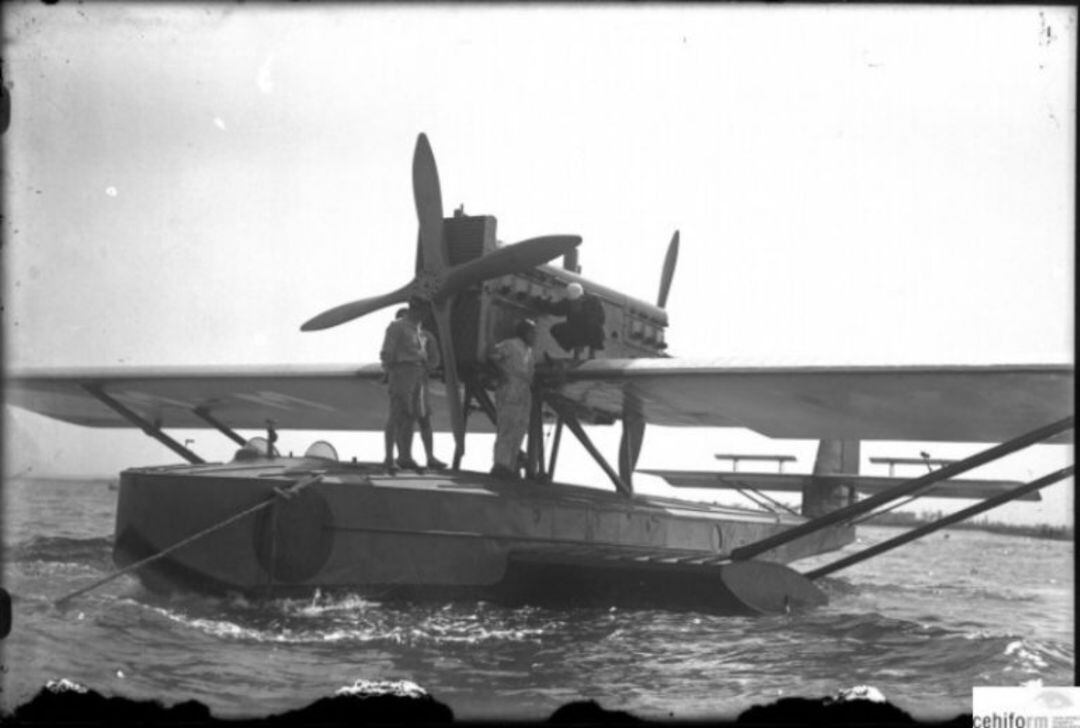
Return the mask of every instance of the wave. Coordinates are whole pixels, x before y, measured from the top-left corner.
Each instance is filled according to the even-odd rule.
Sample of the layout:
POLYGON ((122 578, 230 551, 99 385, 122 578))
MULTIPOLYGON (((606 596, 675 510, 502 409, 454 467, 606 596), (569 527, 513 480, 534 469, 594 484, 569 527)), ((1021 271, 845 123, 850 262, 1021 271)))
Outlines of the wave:
POLYGON ((1075 663, 1075 651, 1072 645, 1049 640, 1038 640, 1008 631, 993 631, 973 622, 946 625, 932 619, 918 621, 888 617, 875 613, 838 613, 820 612, 803 615, 785 626, 790 630, 799 632, 808 643, 834 645, 834 655, 841 653, 864 668, 882 676, 892 675, 899 666, 915 665, 933 674, 965 676, 974 683, 979 678, 986 684, 1018 684, 1034 675, 1071 674, 1075 663), (1000 682, 986 681, 989 675, 1000 682))
POLYGON ((1015 603, 1031 603, 1040 601, 1039 595, 1031 593, 1020 593, 1011 589, 993 588, 977 584, 937 583, 912 583, 908 584, 888 583, 855 583, 839 578, 824 578, 819 584, 828 595, 834 598, 877 595, 900 596, 912 594, 950 599, 975 599, 1015 603))
POLYGON ((107 570, 112 568, 111 553, 113 542, 111 537, 82 538, 36 536, 16 544, 7 553, 6 560, 13 563, 42 562, 74 563, 99 567, 107 570))

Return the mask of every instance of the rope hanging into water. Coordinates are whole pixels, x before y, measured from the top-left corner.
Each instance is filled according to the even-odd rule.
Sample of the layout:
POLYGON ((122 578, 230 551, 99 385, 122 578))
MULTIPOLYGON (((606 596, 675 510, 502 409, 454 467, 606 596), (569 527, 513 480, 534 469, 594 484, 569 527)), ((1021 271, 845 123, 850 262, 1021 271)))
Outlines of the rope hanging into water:
POLYGON ((275 494, 269 498, 203 530, 188 537, 152 555, 118 570, 95 582, 55 600, 54 605, 60 607, 74 598, 93 590, 123 575, 161 558, 191 543, 275 503, 278 498, 289 498, 305 488, 321 480, 324 474, 320 472, 298 481, 285 489, 275 488, 275 494))

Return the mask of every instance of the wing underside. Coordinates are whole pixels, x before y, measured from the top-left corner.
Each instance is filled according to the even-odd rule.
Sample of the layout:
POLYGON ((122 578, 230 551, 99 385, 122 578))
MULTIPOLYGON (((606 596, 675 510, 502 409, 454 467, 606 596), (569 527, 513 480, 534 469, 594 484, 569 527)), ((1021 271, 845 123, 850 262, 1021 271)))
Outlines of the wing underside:
MULTIPOLYGON (((590 412, 617 419, 631 403, 649 424, 679 427, 741 427, 775 438, 809 439, 1001 442, 1069 415, 1073 412, 1073 368, 1068 365, 874 367, 749 367, 669 358, 589 361, 545 383, 548 390, 590 412)), ((167 428, 211 428, 199 411, 234 429, 262 429, 271 418, 279 429, 379 431, 385 426, 388 402, 379 364, 359 366, 304 366, 134 368, 99 370, 14 372, 6 380, 5 402, 58 420, 91 427, 133 427, 132 423, 96 394, 102 392, 150 423, 167 428)), ((430 383, 434 429, 449 432, 444 386, 434 378, 430 383)), ((468 423, 471 431, 492 431, 485 417, 473 416, 468 423)))
POLYGON ((590 361, 567 373, 559 393, 580 404, 617 415, 629 401, 640 408, 647 423, 666 426, 743 427, 773 438, 807 439, 1001 442, 1073 414, 1074 373, 1071 365, 967 366, 739 367, 675 359, 590 361))
MULTIPOLYGON (((162 428, 200 429, 214 426, 200 412, 233 429, 263 429, 271 419, 279 429, 379 431, 385 427, 388 410, 387 388, 379 364, 356 367, 268 367, 139 369, 21 373, 8 377, 4 400, 9 404, 76 425, 110 428, 131 428, 132 423, 95 393, 100 391, 148 422, 162 428)), ((443 384, 431 379, 430 390, 434 429, 449 431, 443 384)), ((484 430, 485 420, 474 417, 473 429, 484 430)))

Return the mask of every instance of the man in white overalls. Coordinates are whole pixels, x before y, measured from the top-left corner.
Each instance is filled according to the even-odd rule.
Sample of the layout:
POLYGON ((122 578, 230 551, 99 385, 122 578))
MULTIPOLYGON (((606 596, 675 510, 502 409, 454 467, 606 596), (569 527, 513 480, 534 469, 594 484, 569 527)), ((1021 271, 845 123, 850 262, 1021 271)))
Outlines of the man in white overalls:
POLYGON ((499 342, 494 348, 489 358, 499 369, 501 377, 496 393, 497 434, 494 449, 494 465, 490 474, 503 478, 518 479, 519 455, 530 421, 532 382, 535 368, 533 346, 536 340, 536 324, 528 319, 523 319, 515 327, 515 336, 499 342))

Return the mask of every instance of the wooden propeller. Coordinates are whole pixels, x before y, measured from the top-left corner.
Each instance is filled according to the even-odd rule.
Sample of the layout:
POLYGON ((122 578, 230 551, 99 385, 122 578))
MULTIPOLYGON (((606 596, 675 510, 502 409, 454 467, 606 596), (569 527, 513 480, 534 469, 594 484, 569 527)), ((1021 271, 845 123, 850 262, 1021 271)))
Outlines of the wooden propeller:
MULTIPOLYGON (((632 480, 642 445, 646 423, 642 409, 642 402, 631 385, 623 392, 622 431, 619 448, 619 475, 626 485, 632 487, 632 480)), ((657 302, 657 307, 664 308, 669 294, 679 252, 680 233, 676 229, 669 244, 663 266, 657 302)))
POLYGON ((658 308, 665 308, 667 301, 678 257, 680 232, 676 229, 671 240, 665 257, 657 302, 658 308))
POLYGON ((580 236, 564 235, 544 236, 505 246, 476 259, 450 267, 443 229, 443 211, 438 173, 431 147, 425 134, 421 133, 418 137, 414 153, 412 172, 414 198, 419 225, 416 274, 412 281, 392 292, 347 303, 325 311, 305 322, 301 327, 301 331, 316 331, 336 326, 389 306, 418 298, 430 304, 440 343, 449 411, 456 445, 454 465, 458 465, 464 449, 464 420, 459 390, 450 314, 455 295, 485 280, 528 270, 565 254, 582 242, 580 236))

